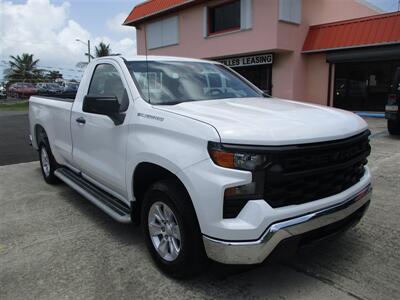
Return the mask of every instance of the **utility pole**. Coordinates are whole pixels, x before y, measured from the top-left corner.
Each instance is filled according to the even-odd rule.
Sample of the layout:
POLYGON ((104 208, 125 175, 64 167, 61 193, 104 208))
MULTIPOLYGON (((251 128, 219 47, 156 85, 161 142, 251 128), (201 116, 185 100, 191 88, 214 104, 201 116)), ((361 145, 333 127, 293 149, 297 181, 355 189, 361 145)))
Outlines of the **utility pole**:
POLYGON ((88 40, 88 53, 89 63, 90 61, 90 55, 91 57, 90 52, 90 40, 88 40))
POLYGON ((90 40, 86 41, 88 42, 86 43, 79 39, 76 39, 76 41, 81 43, 87 45, 88 49, 87 56, 88 54, 88 61, 90 64, 91 58, 91 53, 90 40))

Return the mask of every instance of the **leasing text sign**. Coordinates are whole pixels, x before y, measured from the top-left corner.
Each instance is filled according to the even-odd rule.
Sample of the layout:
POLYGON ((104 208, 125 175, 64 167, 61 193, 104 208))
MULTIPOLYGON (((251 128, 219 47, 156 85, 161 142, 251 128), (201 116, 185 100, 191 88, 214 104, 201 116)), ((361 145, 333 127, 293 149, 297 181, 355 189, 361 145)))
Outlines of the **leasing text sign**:
POLYGON ((255 65, 272 64, 273 60, 273 55, 271 54, 261 54, 263 55, 258 55, 248 56, 229 58, 217 60, 221 63, 229 67, 236 67, 251 66, 255 65))

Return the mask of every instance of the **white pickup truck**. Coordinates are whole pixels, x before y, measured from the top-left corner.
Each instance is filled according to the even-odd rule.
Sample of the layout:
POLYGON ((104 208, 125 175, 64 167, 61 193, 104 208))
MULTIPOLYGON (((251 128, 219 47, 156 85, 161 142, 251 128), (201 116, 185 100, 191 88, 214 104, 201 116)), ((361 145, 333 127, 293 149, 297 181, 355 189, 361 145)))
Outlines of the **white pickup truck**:
POLYGON ((255 264, 263 262, 281 241, 291 238, 301 244, 325 237, 354 225, 367 209, 371 196, 371 176, 366 163, 370 150, 368 125, 353 113, 332 108, 269 97, 245 79, 230 69, 216 62, 172 57, 137 57, 130 59, 117 56, 96 59, 87 66, 75 99, 30 97, 29 113, 32 144, 38 151, 44 180, 51 185, 61 180, 119 222, 141 224, 148 248, 157 265, 169 275, 179 277, 192 275, 201 268, 206 257, 225 264, 255 264))

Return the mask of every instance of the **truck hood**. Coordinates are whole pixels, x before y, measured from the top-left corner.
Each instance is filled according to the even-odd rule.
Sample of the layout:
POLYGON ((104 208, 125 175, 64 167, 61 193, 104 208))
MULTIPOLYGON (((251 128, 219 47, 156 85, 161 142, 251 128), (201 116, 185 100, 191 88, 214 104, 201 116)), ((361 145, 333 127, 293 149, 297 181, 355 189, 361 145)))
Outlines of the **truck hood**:
POLYGON ((170 106, 156 106, 160 109, 195 119, 209 124, 217 130, 223 143, 258 145, 282 145, 308 143, 325 141, 345 138, 361 132, 367 129, 367 123, 358 116, 350 112, 323 106, 275 98, 234 98, 228 99, 186 102, 170 106))

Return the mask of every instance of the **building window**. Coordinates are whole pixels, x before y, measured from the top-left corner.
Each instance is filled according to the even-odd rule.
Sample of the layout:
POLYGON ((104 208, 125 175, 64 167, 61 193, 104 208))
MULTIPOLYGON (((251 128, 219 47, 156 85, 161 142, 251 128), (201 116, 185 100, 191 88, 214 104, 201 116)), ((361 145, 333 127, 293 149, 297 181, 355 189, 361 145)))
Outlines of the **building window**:
POLYGON ((279 0, 279 20, 297 24, 301 24, 301 0, 279 0))
POLYGON ((167 46, 178 44, 179 40, 178 29, 178 16, 166 18, 159 21, 153 22, 146 26, 146 33, 147 45, 148 49, 152 49, 167 46))
POLYGON ((235 0, 212 7, 208 7, 208 33, 213 34, 240 29, 241 25, 241 0, 235 0))

